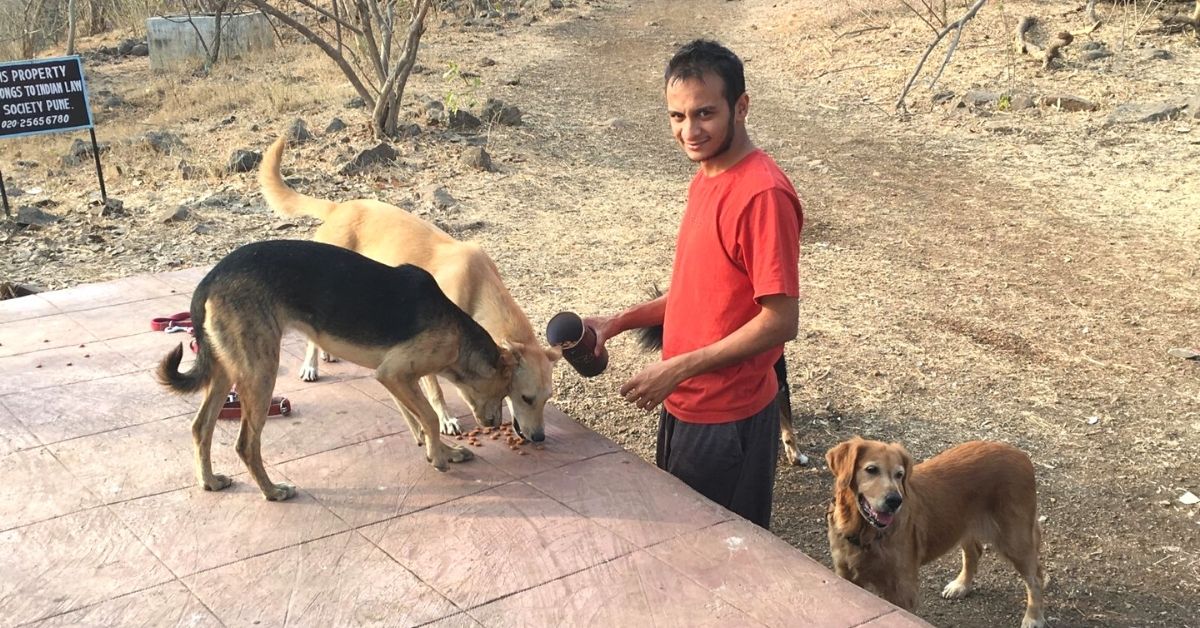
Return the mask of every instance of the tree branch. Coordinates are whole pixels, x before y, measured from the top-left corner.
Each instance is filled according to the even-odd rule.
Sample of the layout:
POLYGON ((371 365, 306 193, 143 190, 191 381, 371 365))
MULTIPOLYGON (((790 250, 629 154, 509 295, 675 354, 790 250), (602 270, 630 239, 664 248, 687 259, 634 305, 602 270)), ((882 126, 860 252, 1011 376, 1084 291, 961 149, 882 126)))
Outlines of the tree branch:
MULTIPOLYGON (((954 22, 948 25, 938 33, 934 41, 928 46, 902 91, 900 96, 896 103, 896 108, 902 111, 906 111, 905 99, 913 84, 931 53, 945 36, 951 31, 959 31, 942 64, 943 68, 948 64, 960 37, 963 26, 969 21, 974 18, 980 9, 988 0, 975 0, 974 4, 970 7, 964 15, 954 22)), ((938 76, 942 73, 939 69, 938 76)), ((929 86, 932 87, 933 81, 929 86)))

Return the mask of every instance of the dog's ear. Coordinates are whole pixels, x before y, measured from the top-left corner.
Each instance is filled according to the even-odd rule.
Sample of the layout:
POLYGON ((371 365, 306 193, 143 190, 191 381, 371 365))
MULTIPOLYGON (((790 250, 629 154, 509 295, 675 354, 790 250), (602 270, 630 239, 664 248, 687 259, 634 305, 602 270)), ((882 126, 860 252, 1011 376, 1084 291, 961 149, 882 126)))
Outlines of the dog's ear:
POLYGON ((552 364, 562 358, 562 347, 557 345, 556 346, 545 348, 543 349, 548 359, 549 359, 552 364))
POLYGON ((515 369, 520 359, 520 354, 512 349, 512 345, 507 341, 502 341, 498 346, 500 356, 499 367, 509 374, 515 369))
POLYGON ((837 483, 838 489, 851 489, 854 480, 858 457, 861 450, 862 439, 856 436, 851 439, 843 442, 828 451, 826 455, 827 464, 837 483))
POLYGON ((909 493, 909 482, 914 465, 913 458, 903 445, 896 443, 894 444, 898 449, 901 456, 904 467, 904 474, 901 482, 904 496, 907 497, 909 493))

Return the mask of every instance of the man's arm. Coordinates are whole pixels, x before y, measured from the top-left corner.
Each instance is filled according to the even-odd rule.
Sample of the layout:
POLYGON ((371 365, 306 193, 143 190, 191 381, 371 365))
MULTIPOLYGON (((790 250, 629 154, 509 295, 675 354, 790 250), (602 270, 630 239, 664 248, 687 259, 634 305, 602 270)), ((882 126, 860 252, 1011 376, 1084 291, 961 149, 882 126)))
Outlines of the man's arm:
POLYGON ((761 311, 753 318, 724 338, 710 345, 648 366, 621 387, 620 392, 626 400, 644 409, 650 409, 662 402, 679 383, 696 375, 737 363, 795 338, 798 331, 798 298, 779 294, 761 297, 761 311))
POLYGON ((599 354, 607 340, 625 331, 658 325, 662 325, 665 317, 666 303, 666 294, 629 308, 614 316, 604 317, 589 317, 584 319, 585 324, 595 329, 597 337, 596 348, 596 353, 599 354))

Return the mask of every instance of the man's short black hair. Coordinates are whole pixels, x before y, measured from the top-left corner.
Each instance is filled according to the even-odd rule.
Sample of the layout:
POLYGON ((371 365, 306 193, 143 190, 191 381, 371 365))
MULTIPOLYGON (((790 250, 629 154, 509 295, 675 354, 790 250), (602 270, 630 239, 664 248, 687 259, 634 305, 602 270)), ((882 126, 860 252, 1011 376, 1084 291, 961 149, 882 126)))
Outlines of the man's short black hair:
POLYGON ((685 44, 679 48, 669 62, 665 72, 664 80, 665 86, 669 86, 672 82, 680 80, 702 79, 705 74, 712 73, 720 77, 724 84, 724 95, 732 109, 745 91, 745 81, 742 61, 731 50, 712 40, 698 39, 685 44))

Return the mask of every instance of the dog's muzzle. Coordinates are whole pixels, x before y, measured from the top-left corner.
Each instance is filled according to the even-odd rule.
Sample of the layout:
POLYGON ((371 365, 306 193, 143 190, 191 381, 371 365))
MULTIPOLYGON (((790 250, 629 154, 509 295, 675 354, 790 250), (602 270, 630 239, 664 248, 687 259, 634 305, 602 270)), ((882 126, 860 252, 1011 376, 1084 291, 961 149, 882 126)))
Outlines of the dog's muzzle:
POLYGON ((535 442, 541 442, 545 440, 544 430, 540 430, 527 434, 521 429, 518 419, 514 415, 512 422, 514 430, 521 438, 535 442))

